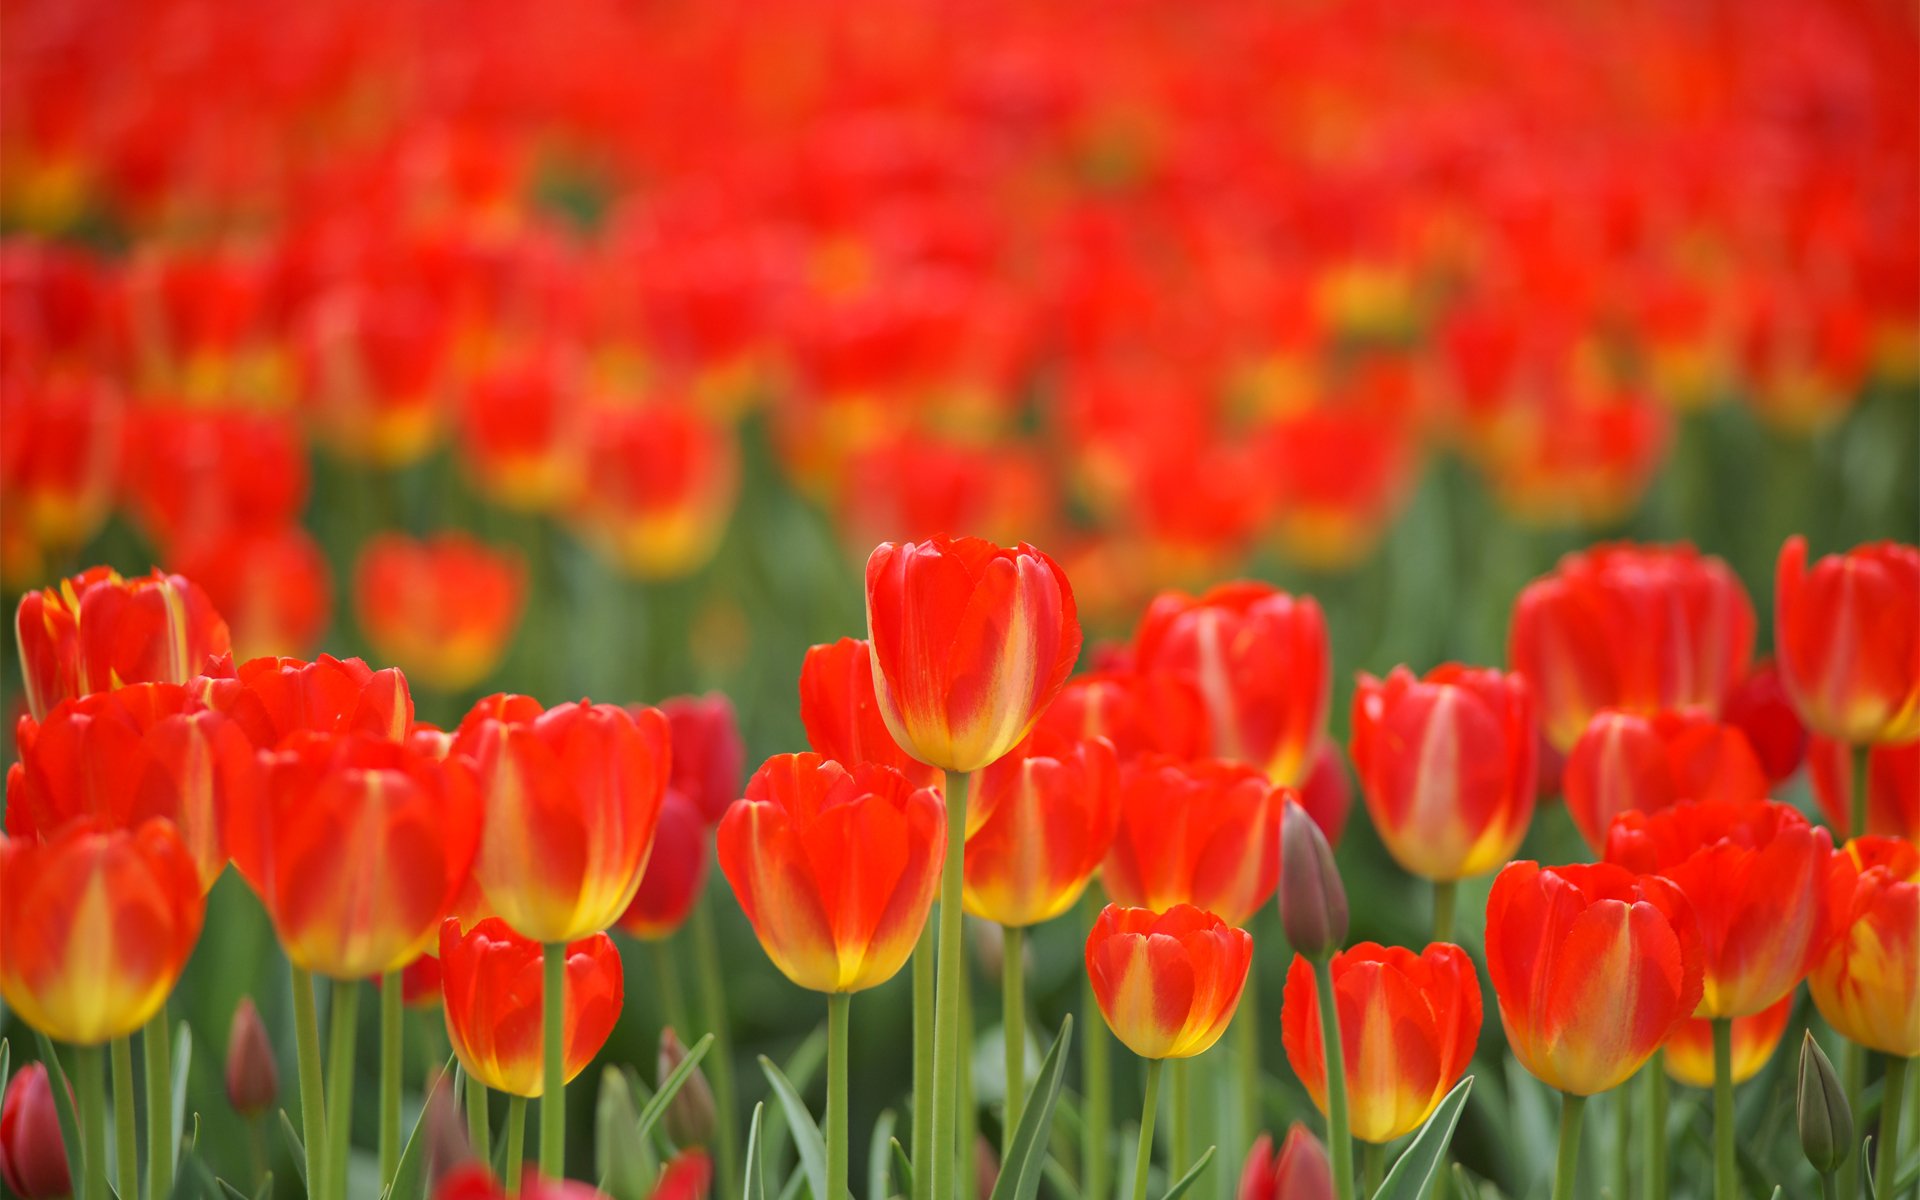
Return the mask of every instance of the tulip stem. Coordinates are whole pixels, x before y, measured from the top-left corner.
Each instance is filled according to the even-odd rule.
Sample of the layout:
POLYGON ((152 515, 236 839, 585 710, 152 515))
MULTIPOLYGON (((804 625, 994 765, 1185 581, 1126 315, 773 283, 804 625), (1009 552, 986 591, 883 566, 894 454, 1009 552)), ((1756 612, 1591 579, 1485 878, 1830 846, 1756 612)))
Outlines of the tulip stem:
POLYGON ((330 1042, 327 1076, 327 1139, 328 1178, 334 1200, 346 1200, 348 1193, 348 1167, 351 1138, 351 1112, 355 1081, 355 1050, 360 989, 359 981, 335 980, 331 987, 330 1042))
POLYGON ((1147 1182, 1152 1153, 1154 1125, 1157 1113, 1159 1089, 1164 1060, 1151 1058, 1147 1063, 1144 1101, 1135 1158, 1133 1185, 1133 1200, 1146 1200, 1147 1182))
POLYGON ((564 1028, 567 949, 565 943, 555 942, 544 946, 542 1089, 540 1115, 540 1169, 546 1177, 557 1180, 565 1177, 565 1111, 564 1028))
POLYGON ((709 1075, 720 1117, 717 1126, 717 1163, 722 1196, 740 1195, 736 1138, 736 1100, 728 1010, 712 911, 711 888, 696 904, 692 918, 694 947, 701 1005, 705 1014, 707 1030, 715 1038, 708 1053, 711 1064, 709 1075))
POLYGON ((1006 1090, 1006 1103, 1002 1134, 1002 1158, 1010 1149, 1014 1131, 1020 1121, 1026 1088, 1025 1073, 1024 947, 1024 927, 1004 926, 1002 932, 1003 1031, 1006 1090))
POLYGON ((1349 1121, 1345 1064, 1329 955, 1315 962, 1314 967, 1325 1062, 1329 1147, 1336 1200, 1352 1200, 1354 1195, 1353 1158, 1349 1121))
POLYGON ((1882 1186, 1883 1193, 1892 1198, 1899 1173, 1902 1106, 1905 1098, 1909 1058, 1888 1054, 1883 1079, 1879 1131, 1875 1152, 1878 1165, 1876 1178, 1887 1181, 1882 1186))
POLYGON ((935 938, 933 922, 926 922, 923 926, 912 957, 913 1047, 913 1099, 911 1155, 913 1170, 912 1200, 930 1200, 932 1192, 931 1162, 935 1043, 935 938))
POLYGON ((492 1144, 490 1127, 489 1096, 486 1085, 475 1076, 467 1072, 464 1076, 465 1103, 469 1142, 474 1154, 481 1162, 490 1164, 492 1160, 492 1144))
POLYGON ((1553 1200, 1573 1200, 1577 1175, 1577 1165, 1580 1147, 1581 1120, 1587 1097, 1563 1092, 1555 1174, 1551 1196, 1553 1200))
MULTIPOLYGON (((1861 1114, 1862 1093, 1865 1086, 1866 1058, 1864 1048, 1849 1039, 1843 1042, 1842 1074, 1844 1090, 1850 1113, 1861 1114)), ((1843 1161, 1839 1170, 1839 1189, 1842 1196, 1851 1200, 1859 1194, 1859 1174, 1862 1156, 1855 1145, 1843 1161)))
MULTIPOLYGON (((1104 1021, 1093 1018, 1099 1011, 1090 975, 1081 970, 1082 998, 1079 1026, 1084 1029, 1082 1089, 1083 1093, 1082 1174, 1080 1193, 1082 1200, 1109 1200, 1112 1132, 1111 1058, 1112 1054, 1111 1035, 1104 1021)), ((1083 902, 1088 926, 1096 919, 1101 906, 1096 890, 1089 886, 1083 902)))
POLYGON ((1820 1176, 1822 1200, 1838 1200, 1839 1194, 1835 1173, 1831 1172, 1822 1172, 1820 1176))
MULTIPOLYGON (((965 982, 962 912, 962 888, 968 777, 964 772, 950 772, 947 777, 947 844, 941 879, 935 1026, 935 1068, 931 1160, 934 1200, 954 1200, 956 1191, 957 1149, 960 1126, 960 998, 965 982)), ((927 1167, 916 1164, 916 1175, 927 1167)))
POLYGON ((403 986, 401 971, 386 972, 380 981, 380 1096, 379 1159, 383 1191, 390 1187, 398 1166, 400 1143, 403 1038, 404 1033, 403 986))
POLYGON ((1177 1172, 1185 1169, 1192 1156, 1192 1091, 1189 1059, 1178 1059, 1171 1064, 1170 1127, 1171 1136, 1169 1149, 1170 1169, 1177 1172))
POLYGON ((303 968, 290 967, 295 1018, 297 1060, 301 1103, 303 1145, 308 1193, 319 1200, 329 1197, 327 1162, 326 1119, 323 1090, 319 1031, 312 975, 303 968))
POLYGON ((1870 773, 1872 746, 1868 742, 1851 747, 1851 766, 1850 813, 1851 823, 1847 833, 1848 839, 1864 836, 1868 833, 1870 773))
POLYGON ((1713 1098, 1714 1116, 1714 1200, 1737 1200, 1738 1188, 1735 1153, 1733 1089, 1731 1073, 1731 1036, 1732 1022, 1730 1018, 1716 1017, 1711 1020, 1713 1040, 1714 1072, 1713 1098))
POLYGON ((115 1184, 118 1194, 124 1198, 138 1197, 138 1171, 134 1092, 133 1064, 130 1035, 112 1039, 110 1043, 111 1078, 115 1152, 115 1184))
POLYGON ((689 1012, 678 968, 669 939, 661 938, 649 943, 660 991, 665 1024, 684 1040, 691 1035, 689 1012))
POLYGON ((525 1097, 513 1094, 509 1100, 507 1115, 506 1144, 504 1171, 507 1193, 510 1198, 517 1198, 521 1191, 526 1120, 525 1115, 527 1101, 525 1097))
POLYGON ((1631 1200, 1633 1173, 1631 1163, 1632 1126, 1630 1081, 1615 1088, 1610 1097, 1610 1107, 1613 1119, 1612 1163, 1612 1200, 1631 1200))
POLYGON ((75 1046, 73 1081, 78 1094, 84 1177, 82 1189, 77 1193, 86 1200, 109 1200, 110 1194, 107 1171, 106 1105, 103 1056, 100 1046, 75 1046))
POLYGON ((145 1027, 142 1035, 147 1119, 148 1163, 148 1195, 155 1200, 163 1200, 172 1195, 174 1184, 174 1154, 170 1020, 165 1002, 145 1027))
POLYGON ((1242 993, 1241 1006, 1230 1027, 1234 1039, 1232 1068, 1237 1085, 1239 1112, 1239 1142, 1234 1151, 1235 1158, 1244 1159, 1244 1152, 1251 1147, 1254 1131, 1260 1127, 1260 1007, 1258 1001, 1256 972, 1249 971, 1242 993))
POLYGON ((960 1120, 960 1130, 955 1145, 955 1187, 958 1200, 976 1200, 979 1175, 975 1169, 977 1144, 980 1138, 970 1049, 977 1042, 977 1031, 968 962, 963 954, 958 1069, 960 1095, 957 1109, 960 1120))
POLYGON ((828 997, 828 1064, 826 1132, 827 1142, 827 1200, 849 1200, 848 1052, 850 993, 830 993, 828 997))
POLYGON ((1369 1142, 1362 1144, 1361 1154, 1362 1166, 1362 1189, 1364 1195, 1371 1196, 1377 1191, 1383 1178, 1385 1149, 1383 1145, 1369 1142))
POLYGON ((1664 1050, 1655 1052, 1648 1065, 1645 1076, 1647 1117, 1644 1186, 1647 1200, 1666 1200, 1668 1193, 1668 1165, 1667 1132, 1669 1089, 1664 1060, 1664 1050))
POLYGON ((1457 893, 1457 882, 1450 880, 1436 880, 1433 885, 1433 913, 1432 942, 1453 942, 1454 930, 1457 893))

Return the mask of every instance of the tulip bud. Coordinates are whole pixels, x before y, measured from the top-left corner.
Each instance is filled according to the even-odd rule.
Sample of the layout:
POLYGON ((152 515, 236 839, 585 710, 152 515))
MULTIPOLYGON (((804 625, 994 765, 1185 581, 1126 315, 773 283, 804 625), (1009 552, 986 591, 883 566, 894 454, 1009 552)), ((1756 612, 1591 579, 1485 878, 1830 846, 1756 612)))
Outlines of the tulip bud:
POLYGON ((1000 1162, 992 1141, 983 1135, 978 1135, 975 1142, 974 1166, 976 1182, 976 1196, 990 1196, 999 1178, 1000 1162))
POLYGON ((1825 1175, 1836 1171, 1849 1156, 1854 1134, 1853 1121, 1845 1091, 1828 1058, 1809 1031, 1804 1035, 1799 1061, 1796 1112, 1799 1136, 1806 1158, 1818 1173, 1825 1175))
POLYGON ((27 1200, 68 1195, 72 1191, 65 1150, 46 1066, 33 1062, 15 1073, 0 1106, 0 1175, 13 1193, 27 1200))
POLYGON ((1325 835, 1298 803, 1288 800, 1283 818, 1281 845, 1282 863, 1280 900, 1284 931, 1295 950, 1311 961, 1325 961, 1346 941, 1349 915, 1347 898, 1325 835))
MULTIPOLYGON (((696 1066, 669 1104, 664 1117, 667 1132, 675 1145, 683 1148, 713 1144, 718 1122, 714 1097, 704 1073, 696 1066)), ((662 1028, 657 1063, 656 1086, 664 1086, 668 1077, 687 1058, 687 1049, 672 1029, 662 1028)))
POLYGON ((254 1117, 270 1109, 277 1101, 279 1076, 270 1041, 253 1000, 244 995, 236 1007, 230 1027, 226 1064, 226 1089, 231 1106, 242 1116, 254 1117))

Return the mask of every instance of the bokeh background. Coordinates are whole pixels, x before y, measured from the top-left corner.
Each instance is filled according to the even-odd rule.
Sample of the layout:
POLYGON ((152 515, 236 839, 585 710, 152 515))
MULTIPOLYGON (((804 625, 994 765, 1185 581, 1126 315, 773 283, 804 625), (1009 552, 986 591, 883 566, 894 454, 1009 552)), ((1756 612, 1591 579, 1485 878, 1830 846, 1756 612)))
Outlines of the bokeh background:
MULTIPOLYGON (((803 747, 794 683, 807 645, 864 630, 860 566, 875 541, 949 531, 1037 543, 1067 567, 1092 643, 1124 639, 1154 591, 1253 576, 1320 597, 1332 632, 1338 743, 1354 671, 1503 661, 1512 597, 1565 551, 1602 539, 1690 540, 1735 566, 1769 629, 1773 555, 1791 532, 1822 550, 1920 534, 1920 45, 1912 5, 1878 0, 1581 3, 1576 0, 1356 0, 677 2, 6 0, 0 18, 0 580, 5 602, 90 564, 187 572, 229 618, 240 654, 333 652, 407 669, 421 718, 449 724, 487 691, 635 702, 718 689, 737 707, 750 758, 803 747)), ((190 1097, 212 1165, 244 1179, 251 1140, 220 1091, 221 1045, 238 996, 255 995, 292 1070, 286 969, 257 904, 229 877, 174 1007, 197 1038, 190 1097)), ((764 1095, 754 1054, 790 1061, 822 1014, 768 965, 714 874, 741 1098, 764 1095)), ((1545 1171, 1546 1102, 1490 1055, 1459 1140, 1460 1159, 1518 1197, 1545 1171)), ((1358 813, 1340 850, 1359 940, 1423 941, 1427 895, 1394 870, 1358 813)), ((907 1090, 905 979, 858 1000, 854 1142, 907 1090)), ((1270 912, 1254 927, 1270 1128, 1311 1112, 1278 1050, 1282 936, 1270 912)), ((1045 1028, 1079 1004, 1079 929, 1064 919, 1037 936, 1029 984, 1045 1028)), ((628 943, 628 1012, 604 1055, 649 1074, 660 1015, 657 960, 628 943)), ((992 962, 977 964, 978 1096, 998 1096, 992 962)), ((1548 804, 1526 853, 1578 857, 1565 816, 1548 804)), ((1745 1091, 1752 1123, 1776 1120, 1790 1068, 1745 1091)), ((0 708, 23 709, 10 638, 0 708)), ((573 1137, 583 1163, 593 1105, 575 1104, 573 1137)), ((1470 946, 1484 889, 1462 899, 1470 946)))

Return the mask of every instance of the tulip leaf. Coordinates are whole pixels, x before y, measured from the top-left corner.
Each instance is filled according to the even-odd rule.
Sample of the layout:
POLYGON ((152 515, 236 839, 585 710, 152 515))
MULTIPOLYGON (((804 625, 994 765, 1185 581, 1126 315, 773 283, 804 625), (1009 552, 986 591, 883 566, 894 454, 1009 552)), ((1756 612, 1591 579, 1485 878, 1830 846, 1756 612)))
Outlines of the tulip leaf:
POLYGON ((815 1198, 826 1198, 826 1151, 825 1140, 802 1098, 794 1086, 772 1061, 764 1055, 759 1058, 760 1065, 779 1101, 797 1148, 801 1164, 815 1198))
POLYGON ((284 1108, 279 1110, 280 1127, 283 1137, 292 1152, 293 1161, 300 1175, 303 1188, 308 1187, 307 1172, 307 1154, 300 1135, 284 1108))
POLYGON ((426 1124, 437 1094, 449 1085, 456 1059, 451 1054, 427 1092, 427 1097, 404 1145, 391 1182, 383 1193, 384 1200, 417 1200, 426 1193, 425 1164, 427 1138, 425 1134, 426 1124))
POLYGON ((889 1146, 897 1118, 892 1108, 882 1111, 875 1124, 869 1143, 868 1180, 867 1194, 870 1200, 887 1200, 893 1194, 888 1187, 889 1146))
POLYGON ((86 1178, 78 1122, 67 1076, 62 1068, 53 1043, 46 1035, 35 1031, 41 1058, 49 1076, 50 1089, 54 1100, 57 1120, 62 1136, 68 1164, 70 1180, 78 1181, 86 1178))
POLYGON ((1776 1185, 1773 1189, 1769 1200, 1783 1200, 1783 1187, 1776 1185))
MULTIPOLYGON (((826 1029, 823 1021, 800 1044, 781 1067, 797 1092, 804 1094, 824 1068, 826 1056, 826 1029)), ((776 1110, 771 1116, 767 1129, 764 1151, 773 1170, 778 1171, 786 1160, 787 1143, 791 1135, 788 1124, 783 1117, 783 1110, 776 1110)))
POLYGON ((228 1200, 250 1200, 248 1195, 223 1178, 216 1177, 215 1181, 222 1195, 228 1200))
POLYGON ((6 1038, 0 1036, 0 1095, 4 1095, 10 1076, 10 1046, 6 1038))
POLYGON ((639 1135, 643 1138, 648 1136, 657 1122, 663 1118, 670 1103, 697 1068, 714 1041, 714 1036, 710 1031, 688 1049, 683 1060, 661 1083, 657 1091, 640 1111, 637 1124, 639 1135))
MULTIPOLYGON (((172 1136, 176 1153, 182 1143, 187 1105, 187 1095, 193 1043, 189 1026, 183 1019, 178 1025, 172 1048, 171 1076, 172 1136)), ((194 1139, 197 1145, 197 1127, 194 1139)))
POLYGON ((260 1184, 253 1195, 252 1200, 272 1200, 274 1189, 274 1177, 271 1171, 267 1171, 264 1175, 260 1184))
POLYGON ((761 1149, 764 1103, 756 1103, 752 1112, 745 1154, 744 1189, 743 1200, 765 1200, 764 1171, 761 1149))
POLYGON ((1473 1077, 1468 1075, 1445 1097, 1388 1173, 1372 1200, 1417 1200, 1425 1194, 1451 1139, 1472 1087, 1473 1077))
POLYGON ((1065 1019, 1028 1092, 1021 1118, 1010 1141, 990 1200, 1034 1200, 1040 1184, 1047 1152, 1047 1136, 1062 1087, 1068 1047, 1071 1042, 1073 1019, 1070 1013, 1065 1019))
POLYGON ((1177 1200, 1193 1187, 1213 1158, 1217 1147, 1209 1146, 1196 1162, 1171 1186, 1162 1200, 1177 1200))
POLYGON ((780 1192, 778 1200, 798 1200, 803 1187, 807 1182, 802 1168, 796 1167, 788 1179, 786 1184, 780 1192))
POLYGON ((900 1195, 911 1195, 913 1190, 913 1172, 910 1157, 897 1136, 890 1139, 895 1173, 900 1181, 900 1195))
POLYGON ((596 1105, 595 1124, 595 1166, 599 1190, 618 1200, 644 1200, 649 1191, 647 1161, 652 1156, 645 1139, 634 1136, 638 1128, 638 1117, 628 1076, 617 1067, 609 1066, 603 1072, 596 1105))
POLYGON ((1867 1192, 1870 1200, 1878 1200, 1879 1196, 1872 1155, 1874 1140, 1873 1135, 1868 1135, 1864 1140, 1861 1148, 1859 1161, 1867 1192))

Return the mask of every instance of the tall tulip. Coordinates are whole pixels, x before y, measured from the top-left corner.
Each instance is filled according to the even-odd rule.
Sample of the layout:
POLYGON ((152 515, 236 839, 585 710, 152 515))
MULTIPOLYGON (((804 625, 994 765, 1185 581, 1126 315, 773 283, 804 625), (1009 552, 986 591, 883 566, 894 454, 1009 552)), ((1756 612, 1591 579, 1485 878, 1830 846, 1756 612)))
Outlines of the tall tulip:
POLYGON ((1895 838, 1867 837, 1853 839, 1837 857, 1830 888, 1837 910, 1837 936, 1824 948, 1809 977, 1810 992, 1824 1019, 1849 1040, 1899 1058, 1920 1057, 1920 854, 1911 843, 1895 838))
POLYGON ((1864 545, 1845 554, 1822 557, 1808 569, 1806 540, 1796 535, 1783 544, 1776 571, 1776 649, 1782 679, 1811 730, 1851 745, 1909 742, 1920 737, 1920 549, 1890 541, 1864 545))
POLYGON ((717 823, 738 795, 742 780, 745 750, 732 703, 724 694, 716 692, 701 696, 680 696, 667 699, 658 706, 669 723, 671 744, 669 788, 693 804, 707 826, 717 823))
POLYGON ((1737 802, 1765 798, 1768 780, 1744 733, 1695 713, 1663 712, 1648 716, 1605 709, 1593 717, 1568 755, 1561 782, 1569 814, 1588 846, 1597 852, 1603 849, 1612 820, 1624 811, 1656 812, 1684 801, 1711 799, 1737 802))
MULTIPOLYGON (((540 1098, 544 1093, 543 1048, 540 1034, 544 1004, 542 984, 545 947, 519 935, 499 917, 486 919, 463 932, 459 920, 448 918, 439 933, 447 1029, 462 1067, 490 1088, 523 1098, 540 1098)), ((567 985, 563 1012, 564 1082, 575 1078, 601 1049, 617 1021, 624 1001, 624 976, 618 951, 607 934, 597 933, 563 947, 567 985)))
POLYGON ((1231 925, 1243 926, 1273 894, 1280 874, 1280 823, 1289 790, 1274 787, 1263 773, 1245 765, 1214 761, 1187 763, 1148 756, 1123 773, 1119 795, 1119 826, 1103 868, 1102 881, 1107 893, 1120 905, 1165 911, 1178 904, 1189 904, 1215 914, 1231 925))
POLYGON ((150 576, 126 579, 108 567, 97 567, 23 597, 16 611, 16 630, 29 711, 36 720, 44 718, 61 700, 138 682, 185 683, 201 671, 208 657, 230 650, 229 629, 201 589, 182 576, 155 571, 150 576))
POLYGON ((879 709, 870 646, 865 639, 842 638, 836 642, 811 646, 803 659, 799 682, 800 713, 811 749, 823 756, 848 765, 871 762, 898 770, 917 786, 941 786, 945 772, 913 757, 895 741, 879 709))

